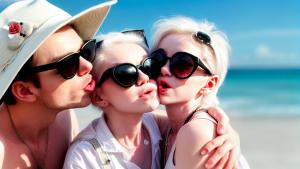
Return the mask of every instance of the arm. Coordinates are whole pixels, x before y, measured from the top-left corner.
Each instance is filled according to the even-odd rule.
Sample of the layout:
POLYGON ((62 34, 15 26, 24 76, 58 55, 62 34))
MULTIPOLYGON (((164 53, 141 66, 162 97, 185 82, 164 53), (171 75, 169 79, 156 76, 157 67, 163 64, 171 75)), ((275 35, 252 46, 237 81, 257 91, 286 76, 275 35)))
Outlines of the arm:
POLYGON ((208 143, 202 148, 201 153, 203 155, 209 153, 211 154, 208 159, 206 163, 206 167, 209 169, 209 168, 218 167, 227 169, 231 169, 235 167, 234 165, 236 164, 239 158, 240 154, 240 142, 239 137, 236 131, 230 126, 228 117, 223 110, 217 107, 213 107, 215 108, 210 108, 208 109, 208 113, 217 120, 218 124, 217 125, 217 133, 221 135, 219 135, 208 143), (214 153, 210 152, 214 151, 214 153))
POLYGON ((205 167, 205 163, 208 158, 210 154, 202 155, 199 154, 199 150, 208 142, 214 138, 215 138, 216 134, 215 129, 216 129, 215 125, 212 121, 205 119, 197 119, 191 121, 182 127, 179 131, 177 135, 176 141, 175 162, 176 169, 183 169, 187 168, 192 169, 204 169, 205 167))

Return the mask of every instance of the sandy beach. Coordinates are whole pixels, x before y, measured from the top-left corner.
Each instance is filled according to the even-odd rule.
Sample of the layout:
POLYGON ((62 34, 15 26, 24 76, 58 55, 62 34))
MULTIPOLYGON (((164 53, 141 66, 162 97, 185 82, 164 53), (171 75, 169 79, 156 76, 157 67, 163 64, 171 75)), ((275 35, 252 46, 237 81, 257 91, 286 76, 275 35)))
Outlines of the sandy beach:
POLYGON ((256 169, 299 169, 300 163, 300 117, 235 117, 231 117, 231 123, 238 132, 240 136, 241 140, 241 144, 242 152, 248 161, 251 168, 256 169))
MULTIPOLYGON (((230 116, 232 125, 238 132, 240 136, 242 152, 248 161, 251 168, 256 169, 298 169, 300 165, 300 117, 244 117, 230 116)), ((92 108, 88 106, 88 108, 77 111, 78 118, 80 123, 80 128, 84 127, 93 119, 99 116, 99 114, 94 112, 92 108)))

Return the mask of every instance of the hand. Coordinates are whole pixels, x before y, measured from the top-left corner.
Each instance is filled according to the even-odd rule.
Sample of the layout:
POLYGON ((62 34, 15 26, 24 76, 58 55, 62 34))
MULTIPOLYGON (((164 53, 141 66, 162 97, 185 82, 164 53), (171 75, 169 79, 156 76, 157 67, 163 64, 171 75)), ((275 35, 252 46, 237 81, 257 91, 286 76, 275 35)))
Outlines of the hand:
POLYGON ((236 168, 235 163, 236 165, 239 158, 240 152, 240 142, 238 134, 237 134, 229 124, 229 119, 228 117, 222 109, 216 107, 214 108, 209 108, 208 113, 212 116, 218 121, 217 128, 217 134, 220 134, 219 135, 204 146, 201 151, 201 155, 207 154, 211 152, 212 152, 207 161, 205 165, 206 168, 222 168, 229 169, 236 168))
POLYGON ((208 108, 208 114, 210 114, 217 122, 217 134, 220 135, 224 134, 227 129, 228 129, 229 125, 229 118, 226 114, 221 108, 217 107, 210 107, 212 108, 208 108))

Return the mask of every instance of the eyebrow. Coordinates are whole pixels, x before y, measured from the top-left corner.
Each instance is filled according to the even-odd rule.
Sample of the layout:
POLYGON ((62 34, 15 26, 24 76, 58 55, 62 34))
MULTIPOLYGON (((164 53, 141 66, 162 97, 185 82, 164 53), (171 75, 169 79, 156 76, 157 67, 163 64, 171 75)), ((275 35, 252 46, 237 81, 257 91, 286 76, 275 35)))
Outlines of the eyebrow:
POLYGON ((71 54, 79 52, 83 45, 85 44, 83 40, 81 40, 82 43, 79 49, 80 50, 76 50, 78 51, 68 53, 56 58, 52 58, 50 61, 50 63, 56 62, 65 57, 66 56, 67 56, 71 54))

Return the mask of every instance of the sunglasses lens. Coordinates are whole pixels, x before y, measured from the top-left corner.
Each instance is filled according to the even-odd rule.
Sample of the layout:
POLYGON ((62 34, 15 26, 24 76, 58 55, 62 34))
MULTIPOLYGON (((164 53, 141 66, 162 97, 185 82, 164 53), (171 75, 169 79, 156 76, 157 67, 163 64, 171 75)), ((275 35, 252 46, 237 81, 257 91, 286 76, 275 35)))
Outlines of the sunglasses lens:
POLYGON ((189 56, 185 54, 181 53, 177 53, 176 55, 172 57, 170 65, 170 69, 173 74, 177 77, 180 78, 186 78, 190 76, 193 72, 195 65, 194 60, 189 56))
POLYGON ((159 62, 154 58, 147 58, 143 63, 143 64, 140 68, 142 72, 149 76, 150 79, 154 79, 158 78, 159 74, 160 76, 160 71, 161 67, 159 62))
POLYGON ((128 64, 123 64, 118 66, 117 66, 113 72, 114 80, 119 84, 124 87, 129 87, 133 85, 137 82, 138 76, 138 72, 135 66, 128 64))
POLYGON ((163 49, 159 49, 155 51, 150 55, 151 60, 152 59, 157 61, 161 68, 162 67, 166 64, 167 60, 168 61, 167 57, 168 58, 164 50, 163 49))
POLYGON ((74 77, 77 72, 79 68, 79 55, 77 54, 73 54, 71 55, 66 57, 62 60, 59 63, 58 68, 57 68, 62 77, 66 79, 70 79, 74 77))
POLYGON ((96 42, 95 40, 91 40, 89 41, 82 47, 81 52, 80 52, 83 58, 92 63, 95 59, 96 51, 96 42))

